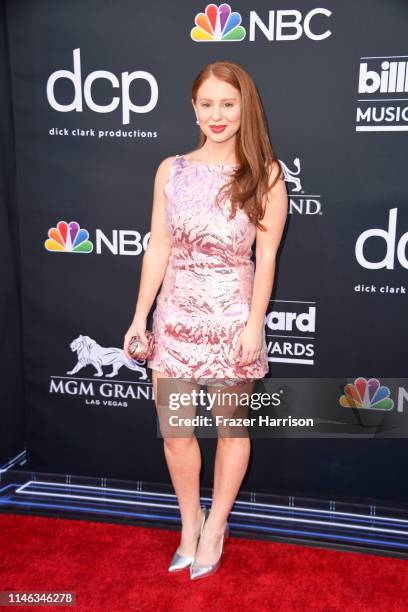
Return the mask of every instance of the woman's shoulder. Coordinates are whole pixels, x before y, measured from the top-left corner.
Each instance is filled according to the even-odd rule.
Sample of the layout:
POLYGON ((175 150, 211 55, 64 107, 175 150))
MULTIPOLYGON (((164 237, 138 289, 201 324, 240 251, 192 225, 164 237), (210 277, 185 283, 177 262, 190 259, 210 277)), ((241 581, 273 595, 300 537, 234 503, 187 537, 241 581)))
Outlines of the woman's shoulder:
POLYGON ((175 176, 179 172, 178 168, 180 164, 178 162, 181 156, 177 154, 175 155, 166 157, 160 162, 156 172, 156 176, 158 181, 162 186, 164 190, 167 195, 172 191, 170 186, 175 176))
POLYGON ((177 153, 176 155, 165 157, 159 164, 158 169, 169 170, 171 167, 173 163, 179 156, 177 153))
POLYGON ((199 155, 198 150, 194 150, 192 151, 188 151, 187 153, 178 155, 176 156, 184 160, 188 161, 192 161, 196 160, 199 155))
POLYGON ((163 159, 159 164, 157 168, 157 172, 156 173, 158 177, 162 178, 165 182, 170 175, 175 162, 179 157, 179 155, 175 155, 173 156, 169 156, 163 159))

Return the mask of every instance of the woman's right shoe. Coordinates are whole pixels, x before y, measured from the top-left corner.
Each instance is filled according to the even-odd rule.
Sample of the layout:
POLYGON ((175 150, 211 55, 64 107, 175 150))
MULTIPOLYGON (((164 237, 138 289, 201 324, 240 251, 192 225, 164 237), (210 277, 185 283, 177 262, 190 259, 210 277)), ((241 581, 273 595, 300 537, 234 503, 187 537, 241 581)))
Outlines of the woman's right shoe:
MULTIPOLYGON (((178 553, 179 548, 177 548, 169 565, 168 571, 171 572, 182 570, 189 567, 194 560, 194 556, 183 556, 178 553)), ((200 532, 200 538, 204 525, 205 521, 208 515, 208 511, 207 507, 203 506, 201 508, 203 516, 202 521, 200 532)))

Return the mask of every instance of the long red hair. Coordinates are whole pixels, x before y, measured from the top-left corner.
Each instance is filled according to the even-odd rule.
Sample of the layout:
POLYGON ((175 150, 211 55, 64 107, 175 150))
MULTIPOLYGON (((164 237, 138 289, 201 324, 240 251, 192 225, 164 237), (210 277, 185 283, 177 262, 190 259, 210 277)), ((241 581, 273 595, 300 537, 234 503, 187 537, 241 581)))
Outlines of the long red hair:
MULTIPOLYGON (((241 124, 237 133, 235 153, 239 166, 234 172, 232 180, 222 187, 217 196, 217 203, 226 190, 231 201, 231 218, 235 217, 237 207, 245 211, 251 222, 262 230, 267 229, 259 222, 264 216, 266 197, 269 190, 283 174, 278 158, 271 145, 269 138, 265 114, 255 84, 247 72, 237 64, 229 61, 219 61, 206 65, 197 75, 192 86, 192 98, 196 104, 198 90, 203 82, 208 78, 213 76, 230 84, 241 93, 241 124), (275 160, 279 171, 271 184, 270 180, 270 172, 275 160)), ((200 129, 199 148, 203 146, 207 138, 200 129)))

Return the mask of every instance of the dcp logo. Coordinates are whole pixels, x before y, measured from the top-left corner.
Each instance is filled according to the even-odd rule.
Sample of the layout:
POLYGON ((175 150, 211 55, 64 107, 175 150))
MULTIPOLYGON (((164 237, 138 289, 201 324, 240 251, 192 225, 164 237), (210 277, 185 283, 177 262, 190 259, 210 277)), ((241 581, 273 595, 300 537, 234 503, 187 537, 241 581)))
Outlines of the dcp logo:
POLYGON ((395 254, 397 254, 397 258, 401 266, 408 269, 408 261, 406 255, 406 247, 408 240, 408 232, 404 233, 397 242, 396 238, 397 216, 397 207, 389 210, 388 230, 377 228, 368 229, 361 233, 356 242, 355 251, 356 259, 361 266, 368 269, 380 269, 385 268, 390 269, 394 269, 395 254), (373 262, 367 259, 364 254, 364 246, 367 240, 374 237, 381 238, 385 241, 386 251, 384 258, 382 260, 373 262))
POLYGON ((158 84, 152 74, 142 70, 131 72, 122 72, 120 82, 116 75, 106 70, 98 70, 90 73, 85 79, 82 86, 82 78, 80 48, 73 49, 73 71, 67 70, 58 70, 52 73, 47 80, 46 91, 48 102, 53 109, 59 112, 83 112, 83 99, 90 110, 99 113, 110 113, 117 109, 122 101, 122 121, 126 126, 130 121, 130 112, 139 113, 148 113, 154 109, 158 100, 158 84), (96 80, 108 80, 113 88, 120 89, 121 96, 114 96, 109 104, 102 105, 93 100, 92 87, 96 80), (129 90, 132 82, 138 80, 145 80, 150 88, 150 96, 144 105, 136 105, 130 99, 129 90), (60 79, 68 79, 74 84, 74 95, 71 103, 65 104, 58 102, 55 96, 55 83, 60 79))

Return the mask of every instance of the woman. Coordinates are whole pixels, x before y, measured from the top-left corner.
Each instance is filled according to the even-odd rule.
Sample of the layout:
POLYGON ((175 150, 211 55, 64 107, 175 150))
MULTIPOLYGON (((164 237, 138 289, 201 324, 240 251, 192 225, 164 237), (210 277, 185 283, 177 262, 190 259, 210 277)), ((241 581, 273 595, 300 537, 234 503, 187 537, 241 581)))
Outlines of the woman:
MULTIPOLYGON (((156 346, 149 360, 157 410, 163 423, 163 412, 159 413, 158 382, 177 377, 192 381, 192 387, 204 381, 210 394, 217 389, 210 382, 229 379, 234 386, 227 391, 251 394, 254 379, 263 377, 268 370, 264 320, 273 285, 276 255, 287 217, 287 193, 279 162, 269 142, 265 118, 256 88, 250 76, 237 64, 224 60, 207 65, 197 76, 192 86, 192 103, 200 133, 198 150, 166 158, 160 164, 156 173, 150 238, 143 260, 139 292, 134 319, 124 338, 125 353, 131 336, 138 334, 147 345, 145 333, 147 316, 162 283, 153 320, 156 346), (256 237, 256 270, 250 258, 256 237)), ((163 434, 165 456, 179 504, 182 521, 181 540, 168 569, 173 571, 189 567, 192 580, 210 575, 219 567, 224 541, 229 532, 227 520, 248 466, 251 439, 247 436, 218 435, 211 512, 200 507, 199 480, 201 457, 198 442, 192 431, 187 436, 177 437, 163 434)))

